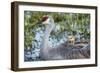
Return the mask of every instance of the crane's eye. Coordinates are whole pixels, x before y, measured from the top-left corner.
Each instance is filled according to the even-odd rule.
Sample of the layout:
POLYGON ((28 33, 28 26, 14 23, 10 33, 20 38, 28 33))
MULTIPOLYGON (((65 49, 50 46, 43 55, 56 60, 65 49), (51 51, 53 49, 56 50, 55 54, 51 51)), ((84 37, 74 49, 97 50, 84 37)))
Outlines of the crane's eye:
POLYGON ((43 22, 47 20, 49 18, 47 16, 43 16, 42 21, 43 22))

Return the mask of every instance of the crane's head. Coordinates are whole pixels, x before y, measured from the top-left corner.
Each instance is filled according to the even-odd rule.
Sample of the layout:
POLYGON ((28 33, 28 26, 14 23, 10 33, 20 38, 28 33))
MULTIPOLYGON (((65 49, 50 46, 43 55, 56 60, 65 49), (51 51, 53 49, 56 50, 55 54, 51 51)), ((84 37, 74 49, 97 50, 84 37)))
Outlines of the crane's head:
POLYGON ((44 15, 41 19, 41 21, 40 21, 42 25, 46 25, 46 28, 49 30, 54 30, 55 26, 54 21, 52 16, 48 15, 44 15))
POLYGON ((44 15, 42 18, 42 24, 54 24, 54 22, 53 17, 48 15, 44 15))

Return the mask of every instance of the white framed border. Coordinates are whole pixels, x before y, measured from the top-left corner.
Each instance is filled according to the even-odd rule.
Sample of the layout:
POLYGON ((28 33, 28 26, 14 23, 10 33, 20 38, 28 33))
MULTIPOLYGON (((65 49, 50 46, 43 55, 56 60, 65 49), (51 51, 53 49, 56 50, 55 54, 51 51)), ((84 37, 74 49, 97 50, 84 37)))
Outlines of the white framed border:
POLYGON ((19 5, 19 10, 18 14, 19 12, 18 18, 19 16, 18 21, 19 21, 18 25, 19 23, 19 28, 18 33, 19 31, 19 36, 17 37, 19 37, 18 41, 19 39, 18 45, 19 43, 19 49, 18 53, 19 52, 18 56, 19 58, 19 62, 18 60, 19 64, 19 68, 26 68, 30 67, 28 68, 43 67, 58 66, 69 65, 67 66, 74 65, 78 65, 91 64, 95 64, 95 44, 96 46, 95 41, 95 20, 96 22, 95 17, 95 10, 91 9, 75 8, 69 8, 65 7, 67 8, 57 7, 53 7, 43 6, 39 6, 31 5, 33 6, 23 5, 19 5), (91 55, 90 53, 91 58, 89 59, 85 59, 69 60, 64 60, 48 61, 38 61, 28 62, 24 62, 24 11, 27 11, 25 10, 30 11, 37 11, 52 12, 62 12, 67 13, 65 12, 70 13, 89 13, 91 17, 90 20, 90 25, 91 35, 92 35, 90 39, 92 41, 89 43, 94 45, 91 45, 91 51, 90 49, 91 55))

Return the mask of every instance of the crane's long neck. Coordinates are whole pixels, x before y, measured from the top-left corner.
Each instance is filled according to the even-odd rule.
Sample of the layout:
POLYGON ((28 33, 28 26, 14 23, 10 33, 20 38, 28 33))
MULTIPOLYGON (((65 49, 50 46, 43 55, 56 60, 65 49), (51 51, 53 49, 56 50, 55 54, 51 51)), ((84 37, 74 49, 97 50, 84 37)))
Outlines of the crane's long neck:
POLYGON ((49 25, 48 25, 45 31, 44 35, 43 44, 43 48, 49 48, 50 46, 49 41, 49 37, 52 30, 54 26, 54 23, 53 23, 49 25))

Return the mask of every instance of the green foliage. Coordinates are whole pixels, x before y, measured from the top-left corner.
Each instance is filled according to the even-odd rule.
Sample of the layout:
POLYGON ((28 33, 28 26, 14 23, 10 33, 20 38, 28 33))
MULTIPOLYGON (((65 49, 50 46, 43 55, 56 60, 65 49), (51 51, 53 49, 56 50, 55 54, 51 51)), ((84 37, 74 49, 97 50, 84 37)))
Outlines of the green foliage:
POLYGON ((67 13, 51 12, 41 12, 29 11, 25 11, 24 14, 24 42, 25 48, 32 47, 32 41, 36 41, 35 36, 36 36, 35 34, 35 30, 38 28, 42 28, 43 26, 40 27, 41 24, 37 24, 37 22, 41 21, 41 18, 45 15, 51 15, 54 19, 56 26, 60 26, 59 32, 58 30, 56 33, 55 33, 51 35, 58 37, 59 39, 58 35, 65 31, 69 31, 67 32, 71 35, 77 35, 75 34, 80 33, 85 39, 89 39, 90 37, 90 14, 76 13, 67 13))

